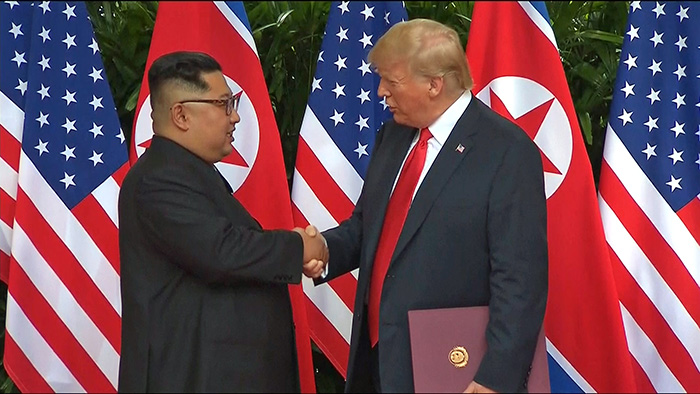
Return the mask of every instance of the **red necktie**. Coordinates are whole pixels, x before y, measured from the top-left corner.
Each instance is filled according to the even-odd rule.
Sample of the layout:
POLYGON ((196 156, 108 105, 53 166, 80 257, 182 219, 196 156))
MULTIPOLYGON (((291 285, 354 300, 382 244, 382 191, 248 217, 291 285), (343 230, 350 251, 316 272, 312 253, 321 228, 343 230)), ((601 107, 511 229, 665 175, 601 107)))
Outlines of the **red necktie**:
POLYGON ((388 204, 373 266, 370 282, 368 313, 368 320, 371 345, 374 346, 378 342, 379 308, 383 282, 388 270, 389 264, 405 221, 411 203, 412 197, 425 163, 428 141, 432 136, 428 128, 421 129, 419 140, 408 155, 388 204))

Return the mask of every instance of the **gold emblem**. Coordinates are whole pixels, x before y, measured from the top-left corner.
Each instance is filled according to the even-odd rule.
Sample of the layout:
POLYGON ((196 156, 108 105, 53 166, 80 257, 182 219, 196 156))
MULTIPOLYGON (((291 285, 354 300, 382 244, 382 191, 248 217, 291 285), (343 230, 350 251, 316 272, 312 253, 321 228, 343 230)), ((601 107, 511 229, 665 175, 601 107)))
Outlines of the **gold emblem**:
POLYGON ((449 359, 452 364, 457 368, 462 368, 466 366, 468 362, 469 358, 468 352, 464 347, 460 346, 456 346, 450 351, 449 355, 449 359))

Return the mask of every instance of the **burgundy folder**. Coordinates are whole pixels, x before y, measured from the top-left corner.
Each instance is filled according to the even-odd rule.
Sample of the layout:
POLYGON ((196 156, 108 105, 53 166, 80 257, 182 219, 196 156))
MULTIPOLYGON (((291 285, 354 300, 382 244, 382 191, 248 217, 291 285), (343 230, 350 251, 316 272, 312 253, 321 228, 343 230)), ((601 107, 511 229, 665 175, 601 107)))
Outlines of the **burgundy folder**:
MULTIPOLYGON (((474 377, 487 348, 485 333, 489 317, 488 306, 452 308, 409 311, 408 315, 415 391, 421 393, 455 392, 460 393, 465 390, 474 377), (463 357, 465 349, 469 357, 463 357), (462 366, 466 358, 466 365, 462 366)), ((528 381, 528 392, 549 393, 550 387, 543 329, 540 333, 528 381)))

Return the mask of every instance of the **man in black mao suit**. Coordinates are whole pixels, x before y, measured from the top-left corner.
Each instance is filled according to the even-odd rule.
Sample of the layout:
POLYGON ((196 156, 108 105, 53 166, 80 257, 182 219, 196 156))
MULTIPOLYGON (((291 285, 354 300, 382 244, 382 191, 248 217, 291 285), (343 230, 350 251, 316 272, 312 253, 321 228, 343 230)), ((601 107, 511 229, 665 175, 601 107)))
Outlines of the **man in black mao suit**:
POLYGON ((321 270, 301 264, 315 255, 321 260, 326 248, 320 239, 307 236, 303 231, 265 231, 234 197, 228 184, 212 165, 231 152, 235 125, 240 119, 237 112, 237 96, 232 95, 217 61, 203 53, 177 52, 162 56, 154 62, 149 71, 154 136, 150 147, 128 173, 121 189, 119 203, 122 312, 122 345, 118 390, 122 392, 299 392, 292 312, 287 284, 300 282, 302 271, 309 276, 318 276, 321 270))
POLYGON ((519 127, 495 113, 470 93, 472 83, 462 46, 455 31, 437 22, 418 19, 394 25, 373 47, 368 58, 381 78, 378 91, 392 111, 395 120, 384 124, 377 136, 361 196, 351 217, 338 226, 323 233, 330 251, 326 277, 318 282, 326 281, 359 267, 346 387, 346 392, 410 392, 414 390, 407 312, 411 310, 488 305, 490 314, 487 332, 488 350, 473 381, 463 383, 467 392, 523 391, 544 315, 547 291, 546 209, 541 159, 537 147, 519 127), (403 222, 386 212, 402 182, 399 175, 412 159, 410 152, 423 146, 425 161, 418 170, 421 174, 417 184, 406 192, 410 206, 403 222), (383 236, 397 227, 395 246, 382 253, 383 236), (386 254, 388 268, 385 274, 377 268, 381 254, 386 254), (378 318, 372 319, 372 301, 378 305, 378 318), (373 284, 382 284, 377 294, 371 290, 373 284), (378 335, 372 339, 373 319, 378 335))

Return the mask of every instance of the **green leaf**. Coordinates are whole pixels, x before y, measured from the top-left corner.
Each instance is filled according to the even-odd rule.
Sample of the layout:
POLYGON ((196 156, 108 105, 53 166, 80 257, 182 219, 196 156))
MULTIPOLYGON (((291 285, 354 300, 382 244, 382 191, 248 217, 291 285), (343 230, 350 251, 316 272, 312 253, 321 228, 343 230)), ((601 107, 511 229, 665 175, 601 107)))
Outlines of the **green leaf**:
POLYGON ((141 87, 141 84, 139 83, 136 88, 131 93, 128 97, 125 104, 125 108, 129 111, 134 111, 136 107, 137 102, 141 87))
POLYGON ((583 39, 587 39, 587 38, 596 40, 605 41, 617 45, 622 45, 624 37, 620 36, 620 35, 602 31, 598 30, 587 30, 581 32, 580 37, 583 39))
POLYGON ((578 117, 580 122, 582 132, 586 142, 589 146, 592 143, 593 139, 592 131, 592 127, 590 115, 587 111, 582 113, 578 113, 578 117))

